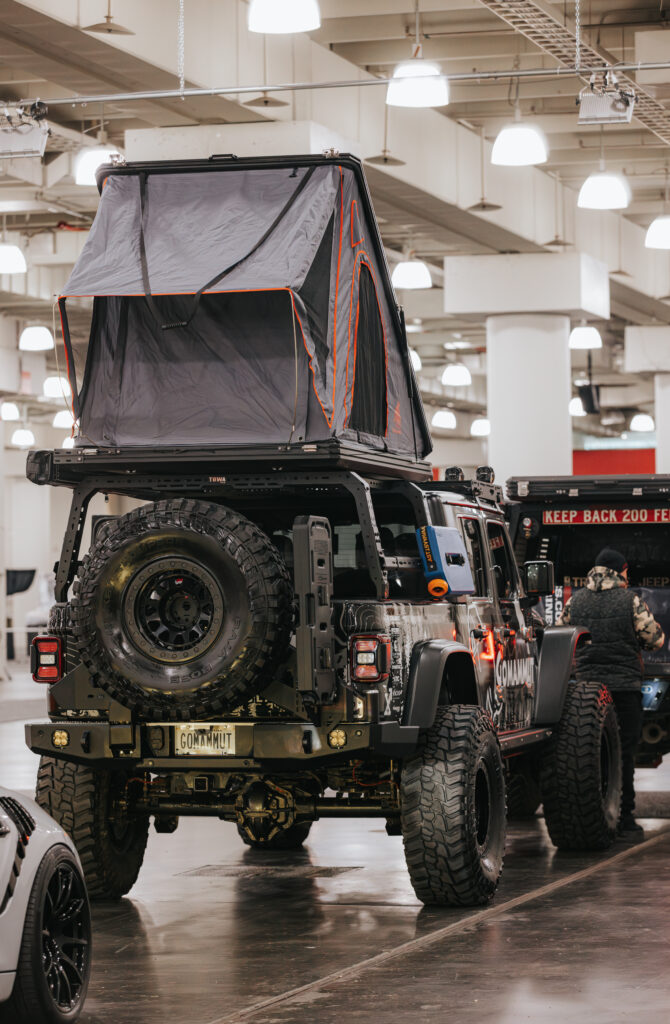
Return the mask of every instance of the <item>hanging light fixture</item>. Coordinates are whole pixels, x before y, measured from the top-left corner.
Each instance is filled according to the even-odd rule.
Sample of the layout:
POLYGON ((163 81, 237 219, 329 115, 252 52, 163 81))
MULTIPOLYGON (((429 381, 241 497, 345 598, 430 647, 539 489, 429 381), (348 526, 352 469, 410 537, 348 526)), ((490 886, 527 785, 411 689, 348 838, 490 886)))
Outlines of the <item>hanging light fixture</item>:
POLYGON ((388 132, 389 110, 388 105, 385 105, 384 112, 384 128, 383 145, 381 153, 372 157, 366 158, 366 162, 374 165, 387 166, 401 166, 405 164, 405 161, 391 155, 388 140, 388 132))
POLYGON ((43 395, 48 398, 68 398, 71 394, 71 390, 69 382, 66 377, 58 376, 52 376, 45 378, 43 385, 43 395))
POLYGON ((53 419, 52 424, 53 428, 64 428, 71 429, 74 424, 74 420, 72 414, 68 409, 57 411, 53 419))
POLYGON ((424 262, 414 258, 414 252, 410 251, 405 259, 396 264, 392 274, 392 283, 395 289, 427 289, 432 287, 432 279, 428 265, 424 262))
POLYGON ((19 246, 12 244, 6 242, 6 216, 3 216, 3 222, 2 241, 0 244, 0 274, 11 274, 26 273, 27 269, 25 257, 19 246))
POLYGON ((66 449, 72 449, 74 446, 74 438, 68 435, 64 439, 61 445, 61 448, 66 449))
POLYGON ((577 396, 571 399, 569 403, 569 414, 573 417, 582 417, 587 415, 583 405, 581 397, 577 396))
POLYGON ((47 351, 54 348, 54 339, 50 330, 44 326, 28 326, 22 331, 19 341, 19 350, 24 351, 32 352, 47 351))
POLYGON ((111 34, 134 35, 133 31, 115 22, 111 13, 111 0, 108 0, 107 13, 104 18, 104 21, 83 27, 83 31, 101 34, 111 34))
POLYGON ((456 428, 457 424, 456 416, 452 411, 444 409, 438 409, 433 415, 431 421, 432 428, 446 430, 452 430, 456 428))
POLYGON ((573 350, 590 350, 602 348, 602 338, 597 328, 587 325, 584 320, 580 325, 573 328, 569 337, 569 348, 573 350))
POLYGON ((386 103, 391 106, 422 108, 440 107, 448 104, 449 100, 448 80, 443 74, 438 64, 424 60, 420 36, 420 23, 419 0, 415 0, 415 41, 410 60, 399 63, 394 69, 392 79, 387 88, 386 103))
POLYGON ((554 237, 549 241, 542 244, 548 247, 566 247, 572 244, 565 239, 565 204, 561 182, 560 173, 557 172, 553 175, 554 179, 554 209, 555 231, 554 237), (560 222, 562 222, 562 231, 559 227, 560 222))
POLYGON ((474 437, 486 437, 490 435, 490 421, 486 418, 477 418, 471 423, 470 434, 474 437))
POLYGON ((288 34, 314 31, 320 27, 321 21, 319 6, 316 0, 251 0, 248 16, 248 27, 250 32, 269 34, 288 34))
POLYGON ((634 432, 647 433, 653 432, 655 429, 655 421, 651 415, 643 413, 638 413, 633 416, 630 423, 630 430, 634 432))
MULTIPOLYGON (((547 162, 548 146, 544 133, 534 125, 522 122, 521 117, 519 90, 520 81, 517 76, 515 84, 516 91, 513 101, 510 93, 507 100, 514 105, 514 121, 501 129, 496 138, 491 155, 491 164, 501 166, 531 166, 547 162)), ((514 67, 519 67, 518 58, 514 67)))
POLYGON ((582 184, 578 197, 578 207, 585 209, 610 210, 627 208, 631 200, 631 189, 629 183, 623 175, 606 171, 605 166, 603 142, 603 129, 601 125, 599 170, 591 174, 582 184))
MULTIPOLYGON (((243 102, 243 105, 249 107, 264 107, 262 108, 289 106, 288 102, 277 98, 269 94, 267 90, 263 90, 260 97, 254 97, 243 102)), ((268 85, 268 73, 267 50, 266 36, 263 34, 262 46, 263 54, 264 84, 268 85)))
POLYGON ((443 386, 458 387, 463 387, 470 386, 472 382, 471 374, 468 368, 462 363, 448 363, 441 376, 441 382, 443 386))
POLYGON ((83 150, 77 158, 75 168, 75 184, 82 186, 96 186, 96 171, 102 164, 109 163, 112 157, 121 155, 118 148, 103 145, 83 150))
POLYGON ((21 448, 27 448, 35 444, 35 438, 33 432, 27 428, 17 428, 13 433, 11 439, 11 444, 21 448))
POLYGON ((474 212, 490 212, 501 209, 501 205, 491 202, 486 198, 485 191, 485 163, 484 130, 483 125, 480 129, 480 175, 481 197, 479 202, 468 207, 468 210, 474 212))
POLYGON ((418 352, 414 348, 410 348, 410 356, 413 369, 417 372, 421 371, 422 367, 422 361, 420 356, 418 352))
POLYGON ((5 422, 12 421, 16 421, 20 420, 20 411, 16 403, 4 401, 0 407, 0 419, 5 422))
POLYGON ((669 171, 667 163, 665 169, 665 184, 663 206, 663 213, 655 218, 650 225, 647 231, 645 239, 645 247, 652 249, 660 249, 665 250, 670 249, 670 216, 667 211, 668 209, 668 177, 669 171))

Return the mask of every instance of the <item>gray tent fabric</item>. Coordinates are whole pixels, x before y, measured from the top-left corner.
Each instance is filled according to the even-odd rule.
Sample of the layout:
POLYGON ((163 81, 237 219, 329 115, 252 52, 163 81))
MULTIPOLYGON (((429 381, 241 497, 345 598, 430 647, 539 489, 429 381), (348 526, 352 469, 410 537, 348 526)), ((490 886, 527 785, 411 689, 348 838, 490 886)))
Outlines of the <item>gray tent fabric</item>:
POLYGON ((407 348, 360 168, 352 159, 297 158, 290 165, 195 168, 155 164, 148 170, 130 165, 106 174, 95 223, 61 297, 95 297, 86 367, 78 402, 81 421, 81 444, 118 445, 166 444, 299 443, 337 437, 422 459, 431 449, 407 348))

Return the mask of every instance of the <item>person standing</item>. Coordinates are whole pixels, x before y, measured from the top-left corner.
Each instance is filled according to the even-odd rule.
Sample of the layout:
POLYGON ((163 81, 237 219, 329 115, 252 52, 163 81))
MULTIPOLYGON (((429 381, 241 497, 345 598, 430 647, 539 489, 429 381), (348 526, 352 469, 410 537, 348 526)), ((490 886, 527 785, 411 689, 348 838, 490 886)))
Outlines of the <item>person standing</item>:
POLYGON ((656 650, 663 646, 665 638, 662 628, 652 615, 646 603, 628 589, 628 567, 625 557, 615 549, 605 548, 597 555, 594 567, 588 572, 586 586, 571 596, 558 620, 558 625, 581 625, 591 633, 591 643, 582 646, 577 653, 577 678, 581 680, 597 680, 605 683, 610 691, 617 711, 622 746, 622 800, 618 833, 633 835, 643 833, 634 816, 635 804, 634 775, 636 750, 642 727, 642 693, 643 665, 641 650, 656 650))

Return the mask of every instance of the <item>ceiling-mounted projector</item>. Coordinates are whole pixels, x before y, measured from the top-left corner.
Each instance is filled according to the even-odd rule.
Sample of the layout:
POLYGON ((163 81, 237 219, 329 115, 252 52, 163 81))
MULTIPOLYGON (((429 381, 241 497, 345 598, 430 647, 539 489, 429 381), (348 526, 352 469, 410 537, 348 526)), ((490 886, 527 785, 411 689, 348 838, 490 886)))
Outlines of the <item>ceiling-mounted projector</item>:
POLYGON ((27 110, 22 106, 0 108, 0 159, 9 159, 21 157, 43 156, 50 132, 46 119, 47 108, 44 103, 37 101, 27 110))
POLYGON ((598 76, 593 74, 588 86, 580 92, 577 98, 579 109, 578 124, 585 125, 619 123, 631 123, 635 101, 635 93, 631 90, 627 90, 618 86, 616 77, 613 72, 606 70, 603 74, 601 83, 598 82, 598 76))

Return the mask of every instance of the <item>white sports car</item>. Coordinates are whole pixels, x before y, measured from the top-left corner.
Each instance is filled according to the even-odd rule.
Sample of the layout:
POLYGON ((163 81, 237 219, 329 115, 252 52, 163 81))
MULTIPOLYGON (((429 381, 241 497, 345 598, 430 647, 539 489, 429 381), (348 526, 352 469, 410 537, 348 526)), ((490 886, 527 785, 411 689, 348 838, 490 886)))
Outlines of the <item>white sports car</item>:
POLYGON ((78 855, 70 838, 35 802, 0 787, 0 1024, 68 1024, 78 1018, 86 995, 91 965, 91 923, 89 901, 78 855))

